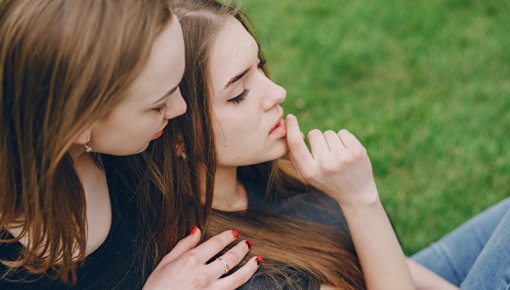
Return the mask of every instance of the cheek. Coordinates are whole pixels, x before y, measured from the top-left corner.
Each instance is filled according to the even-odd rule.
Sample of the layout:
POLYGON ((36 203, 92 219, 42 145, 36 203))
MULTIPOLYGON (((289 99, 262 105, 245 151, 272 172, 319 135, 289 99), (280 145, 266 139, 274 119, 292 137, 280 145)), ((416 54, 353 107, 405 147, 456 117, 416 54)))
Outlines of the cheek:
POLYGON ((133 144, 137 144, 140 142, 147 142, 147 138, 150 138, 152 134, 155 134, 157 129, 162 126, 162 118, 157 118, 155 114, 154 116, 133 113, 127 114, 112 113, 111 115, 104 119, 101 123, 101 128, 97 131, 101 133, 102 139, 111 140, 109 141, 118 145, 116 146, 126 146, 130 143, 133 144))
POLYGON ((255 132, 252 130, 256 130, 256 122, 248 115, 251 113, 243 110, 236 110, 238 111, 231 112, 227 114, 225 113, 216 115, 216 121, 213 125, 217 138, 215 139, 220 141, 218 142, 226 143, 227 146, 231 144, 237 144, 242 143, 243 140, 248 139, 252 139, 255 132))
POLYGON ((234 114, 230 114, 229 116, 217 117, 215 122, 213 122, 214 135, 215 145, 217 153, 218 163, 225 165, 244 165, 257 163, 255 159, 262 154, 266 147, 266 137, 262 129, 260 117, 252 112, 244 110, 240 110, 234 114))

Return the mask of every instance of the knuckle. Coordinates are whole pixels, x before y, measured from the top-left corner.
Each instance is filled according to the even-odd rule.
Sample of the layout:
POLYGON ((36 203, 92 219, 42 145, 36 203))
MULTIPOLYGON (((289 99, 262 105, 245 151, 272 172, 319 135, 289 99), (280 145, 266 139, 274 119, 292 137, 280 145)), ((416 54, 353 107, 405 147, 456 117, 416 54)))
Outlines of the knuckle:
POLYGON ((294 150, 298 148, 301 141, 302 142, 301 140, 294 140, 296 139, 290 140, 289 138, 288 144, 290 148, 294 150))
POLYGON ((353 152, 354 158, 360 160, 358 159, 363 159, 367 156, 367 152, 365 148, 360 148, 358 149, 353 152))
POLYGON ((186 255, 184 261, 185 259, 185 264, 189 266, 195 266, 199 264, 200 263, 200 259, 199 255, 196 251, 192 250, 190 250, 186 255))
POLYGON ((331 160, 327 162, 323 162, 321 165, 321 169, 324 173, 329 174, 336 172, 338 169, 338 168, 337 164, 331 160))
POLYGON ((226 235, 222 235, 221 238, 215 239, 210 240, 210 247, 218 250, 218 251, 222 249, 226 246, 225 238, 224 236, 226 235))
POLYGON ((312 170, 308 169, 310 170, 303 170, 302 175, 303 180, 307 182, 313 181, 315 177, 316 174, 315 174, 314 170, 312 170))
POLYGON ((229 263, 229 265, 233 266, 233 264, 237 264, 236 265, 240 262, 240 258, 235 254, 233 252, 229 251, 230 252, 225 253, 223 257, 223 259, 229 263))
POLYGON ((349 154, 345 154, 339 157, 339 160, 340 166, 345 166, 351 164, 354 159, 352 154, 348 153, 349 154))

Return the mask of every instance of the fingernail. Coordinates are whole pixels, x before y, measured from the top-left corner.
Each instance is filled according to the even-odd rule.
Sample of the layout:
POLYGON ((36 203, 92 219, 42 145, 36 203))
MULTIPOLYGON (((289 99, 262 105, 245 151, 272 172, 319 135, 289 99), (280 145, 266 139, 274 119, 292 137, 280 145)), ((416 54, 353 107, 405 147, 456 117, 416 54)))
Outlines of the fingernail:
POLYGON ((295 118, 296 117, 292 114, 287 114, 287 119, 291 118, 295 118))
POLYGON ((261 265, 263 261, 263 258, 261 256, 257 256, 256 259, 257 265, 261 265))
POLYGON ((253 244, 253 242, 249 240, 247 240, 245 241, 249 248, 250 250, 252 248, 253 244))
POLYGON ((194 226, 191 230, 189 234, 190 235, 192 235, 197 231, 198 227, 196 226, 194 226))
POLYGON ((239 235, 238 231, 234 230, 232 230, 232 235, 233 235, 235 239, 237 239, 239 235))

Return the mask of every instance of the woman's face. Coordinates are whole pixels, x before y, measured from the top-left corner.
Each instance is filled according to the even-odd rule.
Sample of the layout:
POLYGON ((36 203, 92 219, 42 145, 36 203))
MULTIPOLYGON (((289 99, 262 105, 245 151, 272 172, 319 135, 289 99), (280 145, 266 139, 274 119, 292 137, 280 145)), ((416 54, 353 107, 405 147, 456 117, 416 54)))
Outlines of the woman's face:
POLYGON ((176 16, 173 16, 172 20, 155 40, 148 60, 141 72, 128 89, 127 96, 113 111, 95 124, 91 130, 89 146, 96 152, 118 155, 126 155, 139 153, 145 150, 151 141, 161 136, 163 128, 167 125, 168 120, 180 115, 186 111, 186 105, 179 90, 178 85, 183 75, 185 65, 184 50, 184 45, 181 28, 176 16))
POLYGON ((272 81, 260 70, 261 61, 258 57, 259 48, 255 40, 242 25, 239 21, 230 16, 212 46, 208 65, 212 94, 211 106, 212 119, 218 166, 244 166, 276 159, 282 156, 286 151, 286 143, 285 139, 286 131, 283 119, 283 110, 280 105, 286 98, 286 90, 272 81))

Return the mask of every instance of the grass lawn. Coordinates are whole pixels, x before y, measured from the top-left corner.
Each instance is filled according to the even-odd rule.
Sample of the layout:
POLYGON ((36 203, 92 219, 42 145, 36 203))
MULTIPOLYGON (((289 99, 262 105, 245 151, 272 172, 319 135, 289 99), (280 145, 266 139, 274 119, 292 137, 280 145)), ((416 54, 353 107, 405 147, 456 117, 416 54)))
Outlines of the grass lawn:
POLYGON ((510 192, 510 105, 510 2, 503 0, 388 0, 384 1, 306 0, 244 0, 243 5, 255 26, 275 80, 287 89, 288 95, 284 108, 300 118, 303 131, 314 129, 348 129, 358 136, 369 151, 381 196, 407 254, 411 254, 434 241, 483 209, 506 197, 510 192))

